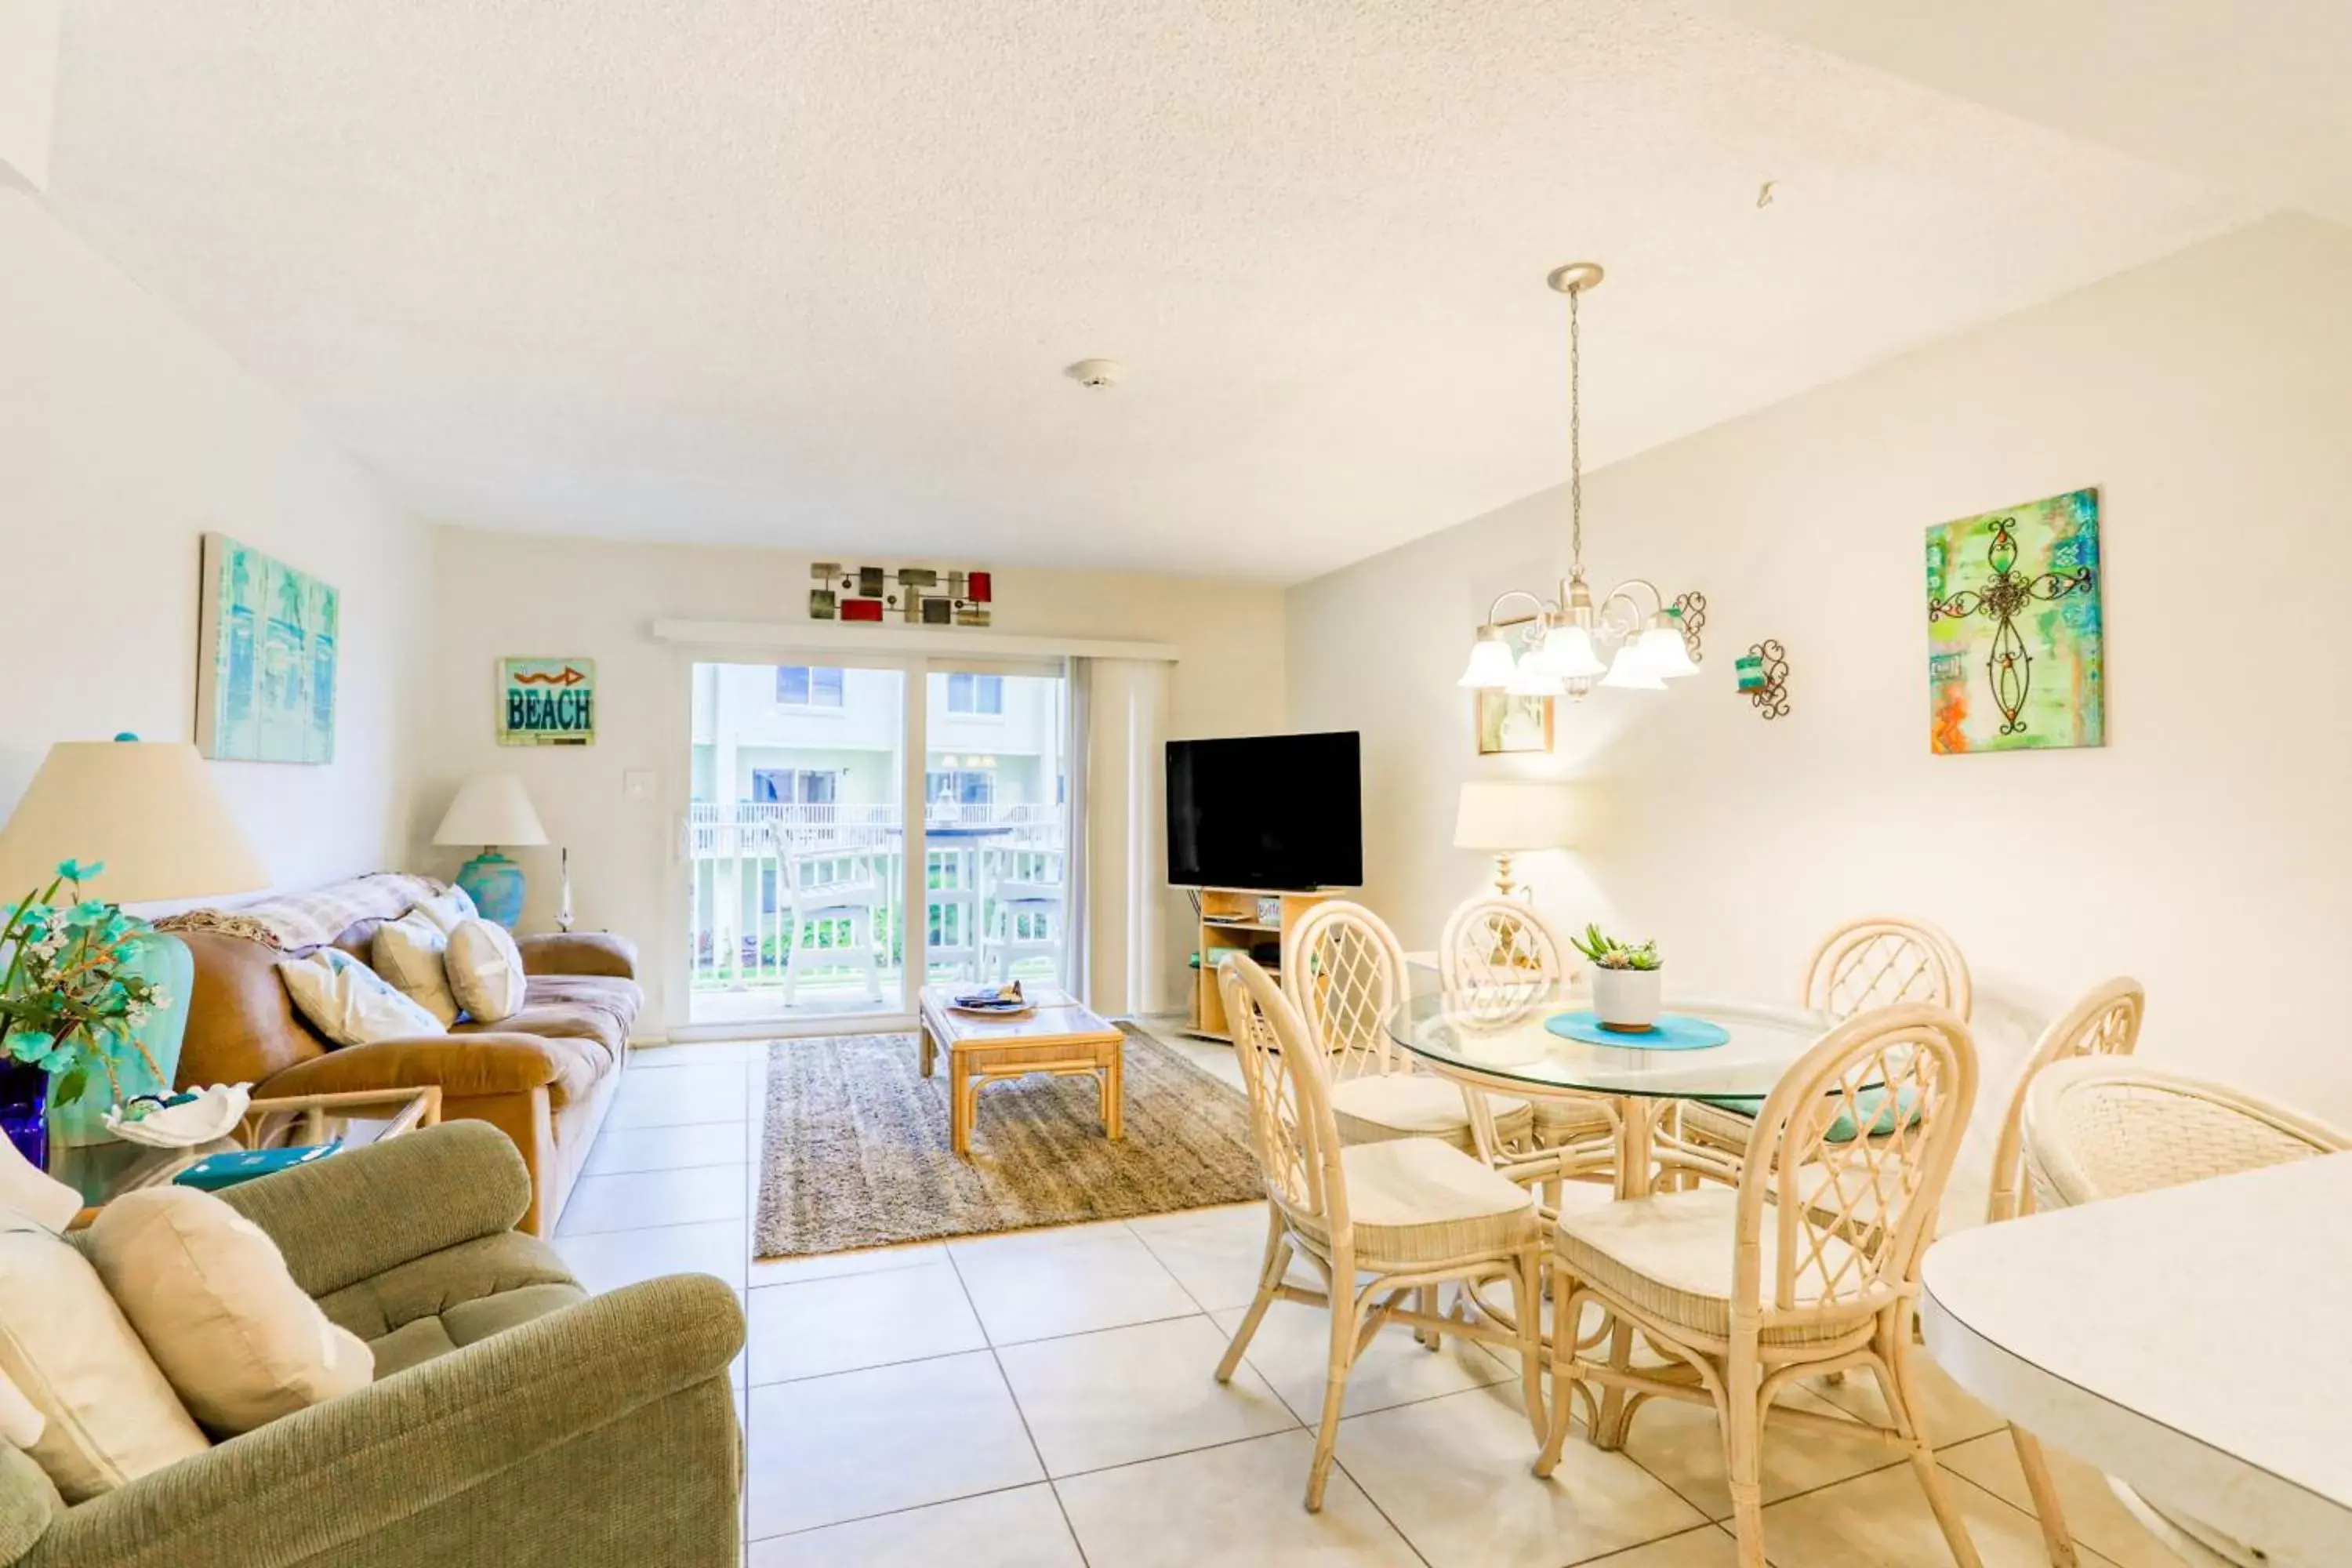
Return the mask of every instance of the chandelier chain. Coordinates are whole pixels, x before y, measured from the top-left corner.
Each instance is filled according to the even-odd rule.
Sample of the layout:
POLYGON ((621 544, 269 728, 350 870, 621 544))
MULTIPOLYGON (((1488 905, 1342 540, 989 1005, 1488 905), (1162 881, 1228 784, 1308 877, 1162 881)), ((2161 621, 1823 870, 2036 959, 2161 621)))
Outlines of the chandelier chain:
POLYGON ((1570 405, 1570 452, 1571 551, 1574 574, 1581 576, 1582 567, 1580 421, 1580 338, 1579 307, 1581 288, 1571 287, 1567 289, 1570 319, 1570 353, 1569 358, 1570 405))

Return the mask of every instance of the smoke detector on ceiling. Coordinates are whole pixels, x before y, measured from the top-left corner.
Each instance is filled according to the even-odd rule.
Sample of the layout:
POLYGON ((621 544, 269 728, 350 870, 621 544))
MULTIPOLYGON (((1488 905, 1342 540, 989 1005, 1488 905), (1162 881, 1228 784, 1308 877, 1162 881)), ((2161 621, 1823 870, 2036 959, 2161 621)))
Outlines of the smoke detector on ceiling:
POLYGON ((1116 361, 1101 358, 1087 358, 1066 366, 1065 374, 1084 386, 1096 389, 1106 389, 1116 385, 1123 374, 1123 367, 1116 361))

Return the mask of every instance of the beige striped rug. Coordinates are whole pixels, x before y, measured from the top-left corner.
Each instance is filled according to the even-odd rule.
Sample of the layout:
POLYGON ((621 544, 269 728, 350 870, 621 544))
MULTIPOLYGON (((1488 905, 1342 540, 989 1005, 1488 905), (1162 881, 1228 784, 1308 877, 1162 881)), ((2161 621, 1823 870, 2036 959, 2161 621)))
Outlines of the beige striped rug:
POLYGON ((769 1047, 764 1142, 753 1251, 761 1258, 781 1258, 1174 1211, 1260 1198, 1264 1191, 1249 1142, 1244 1096, 1137 1029, 1126 1027, 1124 1139, 1113 1143, 1101 1135, 1096 1079, 1033 1076, 984 1088, 971 1161, 950 1150, 946 1063, 931 1079, 921 1077, 912 1035, 858 1035, 776 1042, 769 1047))

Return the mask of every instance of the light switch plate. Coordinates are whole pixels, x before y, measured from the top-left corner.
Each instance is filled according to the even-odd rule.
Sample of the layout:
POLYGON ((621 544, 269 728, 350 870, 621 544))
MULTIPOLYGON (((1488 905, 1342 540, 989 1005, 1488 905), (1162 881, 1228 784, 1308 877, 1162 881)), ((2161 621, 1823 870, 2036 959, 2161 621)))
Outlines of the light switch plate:
POLYGON ((624 773, 624 799, 632 802, 651 802, 656 798, 657 791, 657 775, 653 770, 631 770, 624 773))

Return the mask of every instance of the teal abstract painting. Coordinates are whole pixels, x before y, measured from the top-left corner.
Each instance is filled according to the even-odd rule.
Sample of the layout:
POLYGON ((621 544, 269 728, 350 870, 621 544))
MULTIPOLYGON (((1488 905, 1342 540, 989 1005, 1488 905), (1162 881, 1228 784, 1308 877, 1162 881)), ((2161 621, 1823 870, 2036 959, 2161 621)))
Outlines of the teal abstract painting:
POLYGON ((1932 751, 1938 753, 2099 746, 2105 743, 2105 681, 2098 492, 2085 489, 1937 525, 1927 529, 1926 552, 1932 751))
POLYGON ((215 532, 204 535, 196 742, 202 755, 217 760, 324 764, 334 759, 339 644, 339 595, 333 587, 263 552, 215 532))

